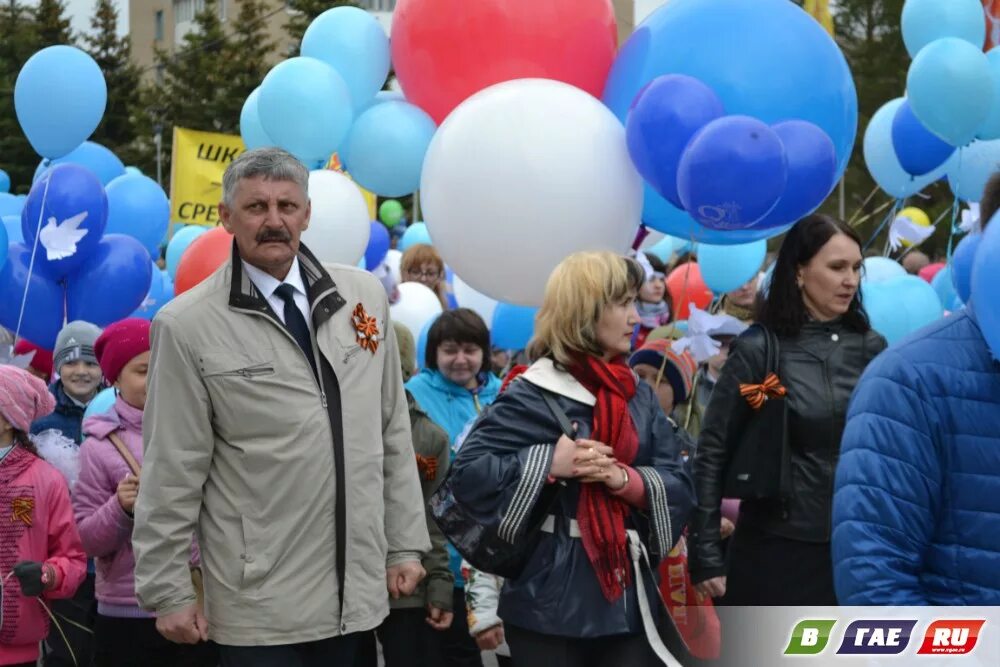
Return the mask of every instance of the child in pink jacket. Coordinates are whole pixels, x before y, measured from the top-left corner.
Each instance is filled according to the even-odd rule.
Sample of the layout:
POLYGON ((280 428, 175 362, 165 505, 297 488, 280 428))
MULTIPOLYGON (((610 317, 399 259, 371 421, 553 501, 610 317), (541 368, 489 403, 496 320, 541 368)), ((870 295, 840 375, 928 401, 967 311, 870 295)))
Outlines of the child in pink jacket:
POLYGON ((71 598, 86 575, 86 559, 74 521, 66 481, 57 470, 39 458, 34 445, 27 435, 32 422, 51 413, 56 403, 44 382, 13 365, 0 366, 0 583, 0 665, 35 666, 39 653, 39 642, 48 635, 49 619, 43 605, 45 600, 71 598))
POLYGON ((196 647, 173 644, 157 633, 155 616, 142 610, 136 598, 134 586, 134 555, 132 546, 133 512, 140 484, 126 459, 113 442, 116 437, 127 449, 136 464, 141 467, 143 456, 142 424, 146 393, 146 376, 150 358, 149 321, 131 317, 108 326, 95 343, 95 352, 105 378, 117 391, 116 402, 107 413, 89 418, 83 426, 87 438, 81 446, 81 469, 73 500, 81 538, 87 555, 96 559, 96 592, 98 615, 95 625, 95 667, 143 667, 183 665, 193 667, 216 664, 209 648, 203 645, 196 647))

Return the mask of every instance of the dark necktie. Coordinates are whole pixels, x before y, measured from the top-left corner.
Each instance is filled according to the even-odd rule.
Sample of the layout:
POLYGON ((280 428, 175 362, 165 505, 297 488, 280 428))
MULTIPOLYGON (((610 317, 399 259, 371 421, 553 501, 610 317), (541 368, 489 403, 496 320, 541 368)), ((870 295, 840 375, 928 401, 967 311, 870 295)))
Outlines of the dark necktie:
POLYGON ((284 301, 284 322, 286 327, 292 335, 306 356, 314 373, 317 374, 316 364, 312 346, 310 332, 306 321, 294 298, 294 287, 288 284, 281 284, 274 292, 284 301))

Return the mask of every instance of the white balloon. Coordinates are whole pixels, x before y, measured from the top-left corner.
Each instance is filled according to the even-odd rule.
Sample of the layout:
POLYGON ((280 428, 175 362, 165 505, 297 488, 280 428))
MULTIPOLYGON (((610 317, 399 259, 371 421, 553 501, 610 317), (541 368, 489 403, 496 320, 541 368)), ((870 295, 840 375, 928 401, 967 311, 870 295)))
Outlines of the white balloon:
POLYGON ((367 203, 357 185, 343 174, 330 170, 315 170, 309 174, 309 195, 311 200, 312 212, 309 228, 302 234, 301 240, 321 262, 347 264, 355 267, 364 255, 370 237, 370 223, 367 203))
POLYGON ((570 84, 542 79, 521 79, 498 84, 473 95, 453 111, 437 131, 427 154, 422 172, 421 202, 425 220, 442 258, 474 289, 499 301, 522 305, 540 305, 547 279, 558 263, 574 252, 586 250, 628 251, 635 237, 642 211, 642 180, 629 158, 623 126, 600 101, 570 84))
POLYGON ((390 249, 387 252, 384 262, 390 270, 395 282, 398 284, 402 282, 401 275, 401 270, 400 266, 401 262, 402 252, 395 249, 390 249))
POLYGON ((399 322, 408 328, 416 341, 427 322, 442 313, 442 305, 435 292, 421 283, 413 282, 399 283, 400 298, 398 302, 390 307, 390 316, 394 322, 399 322))
POLYGON ((497 301, 477 291, 466 283, 461 277, 456 274, 453 281, 453 290, 456 301, 460 307, 468 308, 474 311, 483 318, 488 327, 491 326, 494 311, 498 305, 497 301))

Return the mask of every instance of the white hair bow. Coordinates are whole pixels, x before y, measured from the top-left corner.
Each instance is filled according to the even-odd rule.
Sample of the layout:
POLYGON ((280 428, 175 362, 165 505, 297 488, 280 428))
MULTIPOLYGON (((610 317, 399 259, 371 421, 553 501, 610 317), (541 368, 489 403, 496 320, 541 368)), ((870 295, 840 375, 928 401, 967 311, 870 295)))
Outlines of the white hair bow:
POLYGON ((969 203, 967 208, 963 209, 961 213, 961 217, 959 225, 959 229, 966 234, 980 231, 981 227, 980 221, 981 213, 979 203, 969 203))
POLYGON ((690 314, 687 321, 688 326, 686 335, 672 344, 673 351, 682 355, 686 350, 692 355, 697 363, 702 363, 718 353, 721 346, 712 336, 738 336, 748 328, 746 324, 734 317, 724 313, 713 315, 698 308, 692 303, 690 307, 690 314))

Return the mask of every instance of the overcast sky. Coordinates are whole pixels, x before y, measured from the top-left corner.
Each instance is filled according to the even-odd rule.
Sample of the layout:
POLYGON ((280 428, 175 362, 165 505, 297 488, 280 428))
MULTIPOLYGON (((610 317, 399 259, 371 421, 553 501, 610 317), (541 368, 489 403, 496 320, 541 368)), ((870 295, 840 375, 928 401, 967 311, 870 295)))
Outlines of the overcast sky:
MULTIPOLYGON (((67 7, 72 19, 72 26, 75 33, 89 32, 90 28, 90 19, 97 0, 67 0, 67 7)), ((123 35, 128 33, 128 0, 115 0, 119 10, 119 33, 123 35)))

